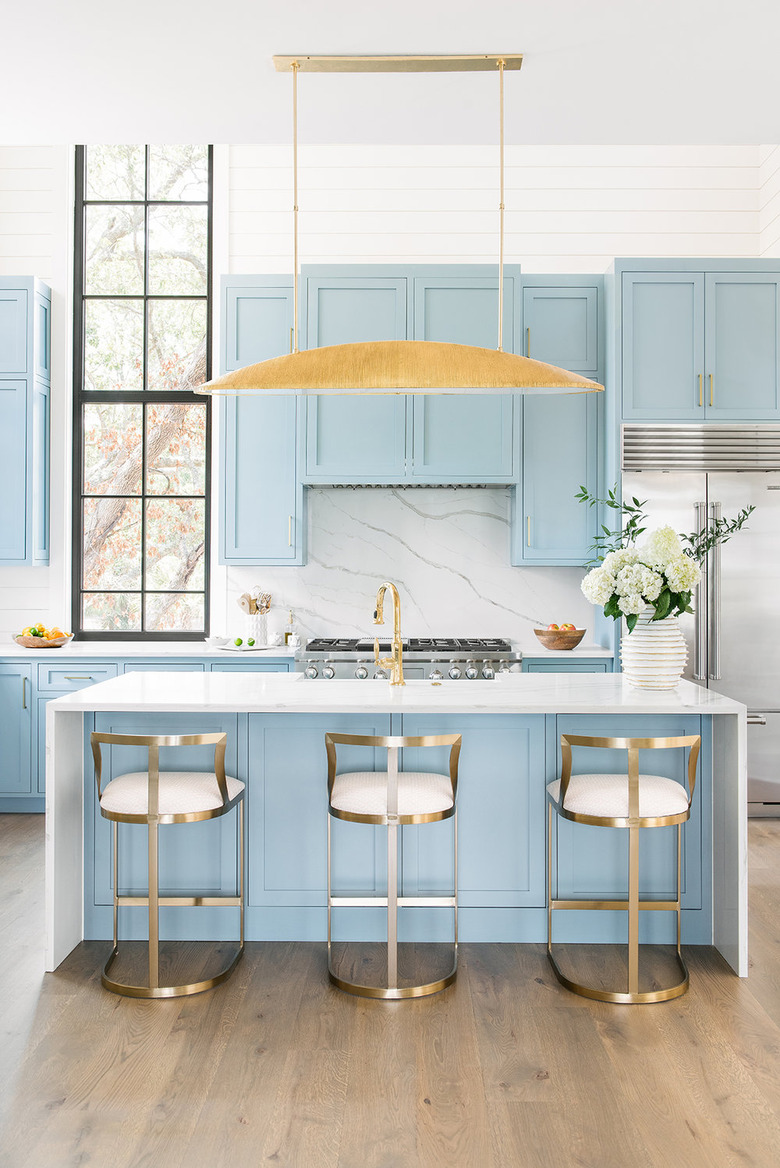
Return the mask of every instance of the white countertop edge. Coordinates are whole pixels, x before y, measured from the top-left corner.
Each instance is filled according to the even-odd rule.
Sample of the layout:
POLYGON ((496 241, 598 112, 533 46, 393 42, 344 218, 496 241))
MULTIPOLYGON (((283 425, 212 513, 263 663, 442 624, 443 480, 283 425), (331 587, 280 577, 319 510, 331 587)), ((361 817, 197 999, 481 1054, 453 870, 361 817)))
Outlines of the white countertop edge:
POLYGON ((382 681, 309 681, 300 674, 259 674, 240 671, 225 673, 158 673, 135 672, 114 678, 52 700, 48 706, 57 711, 172 712, 380 713, 385 712, 491 714, 552 713, 745 714, 746 706, 714 692, 683 681, 674 691, 635 690, 620 674, 512 674, 491 682, 445 682, 438 686, 422 681, 395 688, 382 681))

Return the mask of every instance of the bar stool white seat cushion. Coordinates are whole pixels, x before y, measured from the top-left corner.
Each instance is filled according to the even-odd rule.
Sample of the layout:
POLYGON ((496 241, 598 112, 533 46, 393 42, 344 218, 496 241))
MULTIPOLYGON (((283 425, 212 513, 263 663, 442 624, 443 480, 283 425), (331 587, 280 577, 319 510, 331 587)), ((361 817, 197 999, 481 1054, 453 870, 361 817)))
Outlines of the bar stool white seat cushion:
MULTIPOLYGON (((216 809, 222 806, 222 798, 214 772, 159 772, 159 811, 161 815, 194 813, 216 809)), ((134 772, 115 777, 105 788, 100 799, 101 806, 104 810, 119 814, 144 815, 148 813, 148 772, 134 772)), ((229 801, 233 799, 244 789, 244 783, 226 775, 229 801)))
MULTIPOLYGON (((564 808, 574 813, 609 818, 626 818, 629 814, 628 776, 624 774, 602 774, 572 774, 567 791, 564 808)), ((686 790, 680 783, 662 776, 641 774, 639 778, 639 817, 651 818, 682 814, 688 809, 688 798, 686 790)), ((547 785, 547 792, 555 803, 559 801, 560 779, 547 785)))
MULTIPOLYGON (((356 814, 385 815, 387 811, 387 791, 388 777, 386 772, 354 772, 339 774, 335 777, 331 797, 331 805, 336 809, 356 814)), ((447 810, 453 806, 452 785, 448 775, 422 772, 398 772, 398 815, 410 815, 431 814, 447 810)))

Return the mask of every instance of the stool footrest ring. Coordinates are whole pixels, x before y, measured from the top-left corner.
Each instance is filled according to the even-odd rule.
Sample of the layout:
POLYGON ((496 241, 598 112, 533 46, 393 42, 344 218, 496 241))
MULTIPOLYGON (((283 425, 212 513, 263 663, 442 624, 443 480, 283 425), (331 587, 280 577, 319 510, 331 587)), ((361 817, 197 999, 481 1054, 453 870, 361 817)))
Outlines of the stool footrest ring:
POLYGON ((132 985, 114 980, 107 975, 118 955, 118 947, 114 947, 104 966, 101 976, 101 982, 104 987, 119 995, 137 998, 168 998, 186 996, 206 991, 218 985, 229 977, 244 954, 243 942, 232 956, 229 964, 212 977, 196 982, 167 986, 132 985))

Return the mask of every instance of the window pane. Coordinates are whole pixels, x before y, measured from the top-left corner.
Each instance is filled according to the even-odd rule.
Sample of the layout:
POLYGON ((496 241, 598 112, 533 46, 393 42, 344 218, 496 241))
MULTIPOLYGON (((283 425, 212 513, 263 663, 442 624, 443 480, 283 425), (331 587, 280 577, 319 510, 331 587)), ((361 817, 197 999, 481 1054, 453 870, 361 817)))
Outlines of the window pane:
POLYGON ((142 486, 142 440, 143 408, 141 404, 90 403, 83 408, 84 456, 84 493, 90 495, 140 495, 142 486))
POLYGON ((143 389, 143 351, 144 301, 140 300, 89 300, 85 302, 85 375, 84 388, 89 391, 134 391, 143 389))
POLYGON ((180 145, 166 146, 154 145, 149 148, 150 157, 149 198, 153 200, 206 200, 208 196, 208 147, 196 145, 180 145))
POLYGON ((141 589, 141 501, 133 499, 109 499, 89 498, 84 500, 83 511, 84 537, 84 587, 90 590, 141 589))
POLYGON ((147 493, 155 495, 190 495, 205 494, 206 429, 206 404, 165 404, 147 405, 147 493))
POLYGON ((85 290, 86 294, 121 295, 136 295, 144 293, 144 206, 98 206, 86 207, 85 258, 85 290))
POLYGON ((150 301, 148 323, 148 389, 153 390, 191 390, 206 380, 206 345, 207 301, 150 301))
POLYGON ((85 593, 83 597, 83 609, 82 622, 85 631, 139 632, 141 628, 141 594, 109 593, 85 593))
POLYGON ((86 148, 86 198, 102 200, 143 200, 145 196, 145 158, 143 145, 97 145, 86 148))
POLYGON ((146 573, 145 588, 177 591, 204 589, 205 515, 205 500, 155 499, 146 503, 146 573))
POLYGON ((149 294, 184 294, 205 295, 207 290, 207 207, 172 206, 168 207, 149 207, 149 294))
POLYGON ((146 595, 145 616, 145 627, 147 631, 169 632, 201 632, 205 630, 205 608, 203 593, 151 593, 146 595))

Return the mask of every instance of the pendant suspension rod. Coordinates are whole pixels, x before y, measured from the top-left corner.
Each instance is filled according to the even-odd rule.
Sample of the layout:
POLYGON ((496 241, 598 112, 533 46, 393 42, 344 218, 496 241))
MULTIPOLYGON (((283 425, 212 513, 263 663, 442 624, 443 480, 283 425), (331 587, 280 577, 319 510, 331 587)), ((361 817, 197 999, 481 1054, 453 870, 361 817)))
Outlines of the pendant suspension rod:
POLYGON ((294 60, 291 64, 293 87, 293 243, 294 261, 293 284, 293 340, 292 351, 298 354, 298 328, 299 310, 298 306, 299 288, 298 226, 298 118, 297 95, 297 79, 300 64, 294 60))
POLYGON ((500 190, 499 213, 499 270, 498 293, 498 351, 503 351, 503 300, 504 236, 505 186, 504 133, 504 74, 505 62, 502 58, 497 61, 499 73, 499 184, 500 190))

